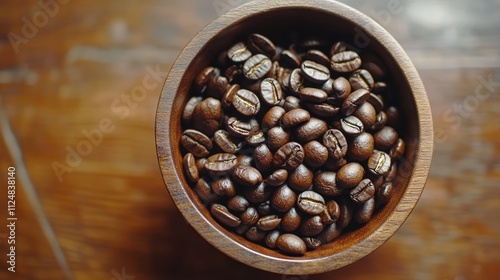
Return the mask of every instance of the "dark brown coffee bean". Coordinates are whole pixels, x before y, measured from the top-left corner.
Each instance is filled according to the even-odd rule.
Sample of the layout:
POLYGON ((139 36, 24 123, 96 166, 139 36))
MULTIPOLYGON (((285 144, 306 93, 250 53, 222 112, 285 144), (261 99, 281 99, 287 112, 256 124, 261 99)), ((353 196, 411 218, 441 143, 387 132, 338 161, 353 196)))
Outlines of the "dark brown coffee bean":
POLYGON ((286 112, 282 107, 278 106, 274 106, 265 113, 262 119, 262 129, 267 132, 270 128, 281 125, 280 124, 280 122, 282 118, 286 112))
POLYGON ((250 205, 248 201, 244 197, 240 195, 235 195, 237 196, 234 196, 228 200, 227 205, 228 209, 229 209, 236 212, 244 212, 249 206, 250 205))
POLYGON ((392 196, 393 188, 393 184, 390 182, 386 182, 377 190, 376 197, 376 207, 379 208, 387 204, 392 196))
POLYGON ((232 135, 236 137, 239 137, 244 138, 249 136, 254 132, 253 129, 252 124, 248 121, 244 121, 239 119, 235 117, 231 117, 227 119, 226 126, 228 132, 232 135))
POLYGON ((327 81, 322 84, 320 89, 326 92, 328 94, 326 95, 332 96, 333 94, 333 84, 335 80, 333 78, 329 78, 327 81))
POLYGON ((376 175, 370 172, 365 172, 367 173, 365 175, 368 180, 369 178, 372 182, 376 191, 384 182, 384 176, 378 175, 376 175))
POLYGON ((354 71, 360 67, 362 62, 359 56, 356 52, 350 51, 343 51, 333 55, 331 58, 331 67, 334 71, 342 73, 345 73, 354 71))
POLYGON ((280 235, 276 242, 276 246, 282 251, 288 254, 295 255, 303 255, 307 251, 307 247, 304 241, 299 237, 293 234, 289 233, 285 233, 285 234, 280 235))
POLYGON ((232 105, 232 101, 233 97, 238 90, 240 90, 240 86, 238 84, 234 84, 229 86, 223 95, 221 99, 221 103, 223 108, 226 109, 230 108, 232 105))
POLYGON ((270 70, 272 66, 272 62, 266 55, 260 54, 256 54, 244 62, 243 68, 243 72, 246 78, 253 80, 257 80, 265 76, 270 70))
POLYGON ((317 173, 316 173, 314 177, 313 182, 314 190, 320 194, 326 196, 337 196, 341 195, 343 190, 337 186, 336 179, 336 173, 332 171, 321 171, 317 173))
POLYGON ((372 173, 376 175, 386 175, 389 170, 391 166, 391 159, 389 155, 383 152, 375 150, 368 160, 367 164, 368 170, 372 173))
POLYGON ((281 121, 282 125, 284 128, 288 128, 309 121, 311 117, 309 112, 303 109, 299 108, 288 111, 288 112, 284 115, 281 121))
POLYGON ((284 97, 282 89, 280 84, 276 79, 270 78, 266 78, 261 82, 260 87, 260 94, 264 103, 271 106, 276 105, 278 105, 284 97))
POLYGON ((191 122, 193 113, 195 108, 203 99, 203 98, 198 96, 194 96, 189 99, 184 108, 182 116, 182 119, 185 124, 190 124, 191 122))
POLYGON ((280 231, 276 230, 274 230, 268 233, 267 234, 265 238, 265 243, 267 246, 268 247, 272 249, 276 248, 276 244, 277 240, 281 234, 280 231))
POLYGON ((312 49, 307 52, 305 56, 307 60, 315 62, 322 65, 326 67, 329 67, 330 65, 330 60, 328 56, 327 56, 322 52, 320 50, 312 49))
POLYGON ((210 185, 204 178, 200 178, 193 189, 194 191, 201 200, 205 203, 211 203, 220 200, 220 197, 215 193, 213 191, 210 185))
POLYGON ((340 207, 337 202, 333 200, 330 200, 326 202, 326 206, 325 210, 321 213, 319 215, 323 224, 332 224, 336 222, 340 216, 340 207))
POLYGON ((271 207, 271 203, 270 200, 266 200, 266 201, 259 203, 258 207, 257 205, 257 210, 260 216, 266 216, 272 214, 273 211, 271 207))
POLYGON ((399 127, 400 122, 401 118, 400 119, 400 114, 399 110, 395 107, 394 106, 390 106, 385 112, 387 116, 387 125, 395 128, 399 127))
POLYGON ((253 157, 249 155, 241 154, 237 156, 237 161, 236 165, 253 165, 253 157))
POLYGON ((339 229, 342 230, 346 228, 350 223, 352 219, 353 215, 354 208, 350 199, 346 198, 339 200, 338 204, 340 208, 340 215, 338 220, 336 224, 337 224, 339 229))
POLYGON ((387 73, 387 69, 381 59, 375 53, 365 51, 361 53, 362 65, 360 66, 368 71, 369 71, 375 80, 380 80, 385 78, 387 73))
POLYGON ((324 133, 328 130, 328 126, 326 122, 320 119, 312 117, 309 121, 297 127, 296 131, 295 136, 298 141, 302 143, 306 143, 310 141, 315 140, 323 136, 324 133))
POLYGON ((192 153, 187 153, 183 158, 183 166, 186 176, 188 180, 194 183, 196 183, 199 179, 200 178, 198 169, 196 166, 195 158, 192 153))
POLYGON ((219 100, 209 97, 199 103, 195 108, 193 112, 192 119, 193 129, 197 130, 203 133, 209 137, 212 137, 215 132, 220 128, 223 118, 223 112, 221 103, 219 100))
POLYGON ((349 79, 349 81, 351 85, 352 90, 364 89, 369 91, 373 88, 374 84, 374 80, 371 74, 367 70, 363 69, 358 69, 352 73, 349 79))
POLYGON ((226 153, 236 153, 241 149, 242 143, 237 139, 224 130, 219 130, 215 132, 213 139, 216 144, 226 153))
POLYGON ((266 237, 267 232, 264 231, 255 226, 254 227, 250 227, 245 233, 245 237, 249 240, 254 242, 258 242, 262 240, 266 237))
MULTIPOLYGON (((398 166, 396 162, 393 161, 389 170, 386 175, 383 176, 382 175, 383 179, 382 181, 386 182, 390 182, 391 181, 396 177, 397 173, 398 166)), ((377 187, 376 188, 377 190, 377 187)))
POLYGON ((289 82, 290 88, 292 91, 294 93, 298 95, 303 86, 304 80, 301 69, 299 68, 295 68, 290 74, 290 78, 289 82))
POLYGON ((247 48, 246 44, 242 42, 238 42, 228 50, 227 55, 230 60, 237 63, 239 62, 243 62, 249 59, 252 55, 251 51, 247 48))
POLYGON ((280 224, 281 222, 281 218, 280 218, 276 215, 269 215, 260 218, 257 223, 257 227, 261 229, 261 230, 268 231, 276 229, 280 224))
POLYGON ((282 67, 280 66, 278 61, 273 61, 272 65, 270 70, 266 76, 266 77, 276 79, 278 80, 280 71, 281 71, 282 67))
POLYGON ((397 140, 398 140, 399 136, 396 130, 393 128, 389 126, 385 126, 380 130, 373 135, 375 143, 375 148, 379 150, 386 151, 387 151, 393 147, 397 140))
POLYGON ((254 162, 256 167, 261 173, 266 174, 272 172, 272 165, 273 155, 272 153, 266 144, 261 144, 254 149, 253 154, 254 162))
POLYGON ((351 93, 351 86, 349 82, 346 78, 342 77, 339 77, 333 81, 332 86, 332 91, 331 96, 332 96, 337 99, 341 100, 345 100, 351 93))
POLYGON ((345 156, 348 149, 348 144, 346 139, 342 132, 336 129, 330 129, 325 132, 323 139, 323 144, 327 149, 330 157, 335 159, 339 159, 345 156))
POLYGON ((304 162, 309 166, 314 168, 322 166, 328 159, 328 151, 326 147, 324 146, 319 142, 315 140, 314 140, 307 143, 303 146, 304 152, 304 162))
POLYGON ((263 179, 261 173, 255 168, 251 166, 247 165, 237 165, 232 172, 232 177, 235 182, 242 185, 246 187, 255 187, 262 183, 263 179))
POLYGON ((276 52, 276 47, 272 41, 263 35, 254 33, 254 34, 249 35, 249 36, 247 40, 247 45, 250 50, 255 54, 260 53, 265 55, 268 57, 272 58, 275 56, 276 52))
POLYGON ((224 76, 216 75, 208 82, 205 92, 205 96, 212 97, 217 99, 221 99, 223 95, 229 87, 229 85, 228 81, 224 76))
POLYGON ((212 183, 212 190, 218 195, 222 197, 234 197, 236 194, 236 190, 232 180, 230 178, 226 177, 222 177, 215 179, 212 183))
POLYGON ((304 158, 304 154, 303 147, 299 143, 293 142, 289 142, 278 149, 278 151, 274 154, 273 159, 273 166, 277 168, 283 167, 290 171, 295 169, 303 162, 304 158))
POLYGON ((302 223, 299 229, 300 233, 304 236, 314 236, 318 234, 324 229, 324 225, 321 220, 321 217, 317 215, 310 217, 302 221, 302 223))
POLYGON ((208 156, 212 147, 212 141, 206 135, 199 131, 191 129, 186 129, 183 133, 181 137, 181 144, 187 151, 191 153, 196 157, 204 157, 208 156))
POLYGON ((246 232, 250 229, 250 226, 244 225, 245 224, 240 224, 240 226, 239 226, 235 228, 234 227, 234 232, 241 236, 244 236, 246 232))
POLYGON ((281 86, 283 91, 286 92, 290 91, 290 80, 291 72, 292 72, 290 69, 281 67, 278 72, 278 76, 277 80, 278 80, 281 86))
POLYGON ((349 148, 347 152, 347 157, 351 160, 361 162, 367 160, 372 154, 374 150, 374 140, 371 134, 366 132, 362 132, 362 133, 350 139, 348 143, 349 148))
POLYGON ((363 123, 364 127, 368 128, 374 125, 376 121, 377 114, 375 109, 374 108, 370 103, 366 102, 362 104, 354 111, 353 116, 356 116, 363 123))
POLYGON ((322 243, 322 244, 326 244, 331 242, 339 236, 340 236, 341 232, 341 228, 337 223, 333 223, 333 224, 326 225, 324 229, 317 237, 322 243))
POLYGON ((321 213, 325 208, 325 201, 323 197, 319 194, 313 191, 305 191, 301 193, 300 193, 297 199, 297 207, 302 211, 310 215, 317 215, 321 213))
POLYGON ((285 184, 276 189, 276 190, 272 196, 271 203, 271 207, 277 211, 283 213, 289 211, 294 205, 297 197, 294 191, 289 188, 286 184, 285 184))
POLYGON ((333 55, 347 50, 347 44, 345 42, 341 41, 334 43, 331 47, 330 52, 330 56, 334 56, 333 55))
POLYGON ((206 158, 198 158, 200 159, 196 159, 195 162, 196 167, 198 170, 200 178, 206 174, 206 170, 204 166, 206 161, 206 158))
POLYGON ((285 130, 280 126, 278 127, 274 127, 269 130, 267 134, 268 139, 267 140, 267 144, 269 148, 271 151, 275 151, 290 141, 290 132, 285 130))
POLYGON ((372 91, 374 94, 378 94, 383 93, 388 90, 389 86, 386 82, 380 81, 376 82, 375 81, 374 87, 373 85, 372 91))
POLYGON ((229 67, 224 71, 224 75, 229 83, 233 83, 233 82, 241 77, 243 72, 241 64, 234 64, 229 67))
POLYGON ((363 179, 355 188, 351 189, 350 193, 350 199, 359 204, 363 203, 374 196, 375 192, 375 188, 373 184, 370 179, 363 179))
POLYGON ((285 98, 285 103, 284 101, 283 107, 287 112, 301 107, 301 101, 299 98, 290 95, 285 98))
POLYGON ((244 189, 244 195, 247 199, 249 201, 253 203, 260 203, 264 202, 270 198, 271 194, 272 193, 270 188, 266 187, 266 186, 263 182, 256 187, 249 187, 244 189))
POLYGON ((366 224, 371 218, 375 209, 375 199, 372 197, 365 202, 357 208, 353 215, 354 220, 359 224, 366 224))
POLYGON ((264 132, 261 130, 253 134, 245 139, 246 143, 252 146, 256 146, 261 144, 265 142, 266 140, 264 132))
POLYGON ((338 186, 342 188, 351 188, 355 187, 360 183, 364 176, 364 169, 359 163, 355 162, 350 162, 340 168, 336 175, 336 181, 338 186))
POLYGON ((311 237, 303 237, 302 239, 306 245, 308 250, 314 250, 320 247, 322 243, 321 242, 319 239, 311 237))
POLYGON ((260 217, 256 208, 249 206, 251 207, 247 207, 245 211, 241 214, 240 219, 241 219, 241 223, 248 226, 252 226, 256 225, 260 217))
POLYGON ((286 181, 288 178, 288 171, 285 169, 277 169, 270 175, 264 181, 266 185, 273 186, 279 186, 286 182, 286 181))
POLYGON ((323 167, 325 170, 332 171, 337 171, 342 167, 347 164, 347 162, 345 158, 340 159, 336 160, 338 159, 329 158, 323 167))
POLYGON ((355 136, 361 134, 364 130, 364 126, 362 122, 356 117, 352 115, 347 117, 340 120, 340 128, 343 133, 348 136, 355 136))
POLYGON ((291 207, 289 211, 284 214, 280 226, 283 231, 288 232, 292 232, 296 230, 300 227, 302 219, 300 215, 297 211, 295 207, 291 207))
POLYGON ((330 77, 330 73, 329 69, 325 66, 310 60, 306 60, 301 64, 301 68, 304 78, 313 83, 320 84, 321 84, 327 81, 330 77))
POLYGON ((386 125, 387 121, 387 116, 385 112, 384 111, 380 111, 377 115, 375 124, 370 128, 370 129, 374 131, 377 131, 381 129, 386 125))
POLYGON ((220 204, 214 203, 212 205, 210 210, 214 218, 221 223, 229 227, 236 227, 240 225, 242 220, 230 212, 229 211, 225 206, 220 204))
POLYGON ((336 107, 327 103, 318 103, 320 104, 312 103, 304 103, 305 108, 312 114, 317 116, 320 117, 326 118, 335 116, 339 113, 340 109, 340 107, 336 107))
POLYGON ((384 103, 382 98, 373 93, 370 93, 370 97, 367 99, 367 103, 371 104, 375 110, 377 114, 382 111, 384 107, 384 103))
POLYGON ((312 171, 305 166, 306 165, 301 164, 294 170, 289 173, 288 180, 288 184, 291 189, 298 191, 304 191, 308 189, 312 184, 314 175, 312 171))
POLYGON ((259 111, 261 106, 258 97, 252 92, 248 90, 244 89, 239 89, 233 97, 232 102, 233 107, 241 114, 247 116, 252 116, 256 115, 259 111))
POLYGON ((284 50, 280 55, 280 61, 279 59, 280 64, 286 67, 293 68, 291 69, 299 68, 302 62, 301 58, 294 52, 290 50, 284 50))
POLYGON ((300 90, 299 95, 302 100, 308 102, 317 103, 321 103, 327 99, 328 95, 322 90, 317 88, 309 87, 305 87, 300 90))
POLYGON ((196 77, 193 83, 196 91, 200 93, 203 93, 206 89, 207 86, 209 82, 214 76, 219 75, 219 70, 211 66, 209 66, 200 71, 200 72, 196 77))
POLYGON ((234 154, 224 153, 219 153, 209 157, 205 163, 205 169, 209 172, 216 175, 223 175, 231 171, 235 168, 237 162, 237 158, 234 154))
POLYGON ((342 104, 342 113, 346 116, 348 116, 355 112, 358 107, 359 106, 365 102, 370 96, 370 92, 368 90, 364 89, 359 89, 354 91, 346 98, 342 104))
POLYGON ((394 144, 391 148, 389 154, 391 158, 396 159, 404 155, 405 149, 405 143, 403 139, 399 138, 394 144))

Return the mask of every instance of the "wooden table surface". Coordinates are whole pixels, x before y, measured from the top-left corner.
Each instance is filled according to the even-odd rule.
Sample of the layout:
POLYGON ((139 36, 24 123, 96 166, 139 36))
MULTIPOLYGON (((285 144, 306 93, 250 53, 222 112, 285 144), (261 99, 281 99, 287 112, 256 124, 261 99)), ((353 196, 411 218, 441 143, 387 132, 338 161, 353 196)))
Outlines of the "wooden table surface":
POLYGON ((401 44, 414 62, 426 86, 433 111, 436 143, 429 180, 417 207, 399 231, 386 243, 372 254, 345 268, 319 275, 290 276, 267 273, 238 263, 216 250, 198 235, 183 219, 173 204, 163 184, 156 158, 154 136, 155 111, 162 84, 172 63, 185 44, 208 23, 227 9, 249 1, 227 0, 97 1, 65 0, 19 1, 5 0, 0 5, 0 124, 0 279, 290 279, 500 279, 500 38, 499 0, 482 1, 421 0, 343 1, 379 21, 401 44), (7 228, 8 170, 9 166, 16 167, 15 232, 7 228), (15 273, 8 271, 9 240, 15 240, 15 273))

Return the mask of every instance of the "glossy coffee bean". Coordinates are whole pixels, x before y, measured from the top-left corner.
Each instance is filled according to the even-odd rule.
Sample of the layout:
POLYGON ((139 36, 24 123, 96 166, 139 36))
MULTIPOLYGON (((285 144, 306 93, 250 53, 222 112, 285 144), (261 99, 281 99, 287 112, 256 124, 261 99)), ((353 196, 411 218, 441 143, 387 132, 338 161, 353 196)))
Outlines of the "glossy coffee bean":
POLYGON ((285 183, 288 178, 288 171, 285 169, 277 169, 264 180, 265 184, 271 186, 275 186, 273 187, 279 186, 285 183))
POLYGON ((220 100, 229 87, 229 83, 226 77, 218 75, 216 75, 210 79, 208 83, 205 91, 205 95, 208 97, 212 97, 220 100))
POLYGON ((270 188, 268 187, 263 183, 262 183, 255 187, 248 187, 244 189, 244 195, 247 199, 249 201, 253 203, 261 203, 266 201, 270 198, 272 193, 270 188))
POLYGON ((338 41, 333 44, 330 49, 330 56, 334 56, 333 55, 347 50, 347 45, 346 43, 342 41, 338 41))
POLYGON ((220 200, 220 197, 212 190, 211 186, 204 178, 200 178, 193 189, 194 191, 201 200, 205 203, 211 203, 220 200))
POLYGON ((220 101, 213 98, 209 97, 206 98, 197 105, 193 111, 192 120, 193 129, 197 130, 203 133, 209 137, 212 137, 215 132, 221 127, 223 116, 222 106, 220 101))
POLYGON ((232 177, 235 182, 242 185, 246 187, 255 187, 262 183, 263 179, 261 173, 255 168, 251 166, 247 165, 237 165, 232 172, 232 177))
POLYGON ((301 193, 300 193, 297 199, 297 206, 301 211, 310 215, 317 215, 321 213, 325 208, 325 201, 323 197, 319 194, 313 191, 305 191, 301 193))
POLYGON ((234 154, 238 152, 241 148, 242 144, 239 139, 238 139, 231 135, 227 131, 223 130, 219 130, 215 132, 213 139, 217 146, 221 148, 221 150, 225 152, 226 153, 232 153, 234 154))
POLYGON ((247 116, 252 116, 256 115, 259 111, 261 106, 260 102, 257 96, 252 92, 248 90, 244 89, 239 89, 233 97, 232 102, 233 107, 241 114, 247 116))
POLYGON ((189 99, 184 108, 182 116, 182 119, 185 124, 190 124, 195 107, 203 100, 203 98, 199 96, 194 96, 189 99))
POLYGON ((267 132, 268 130, 272 128, 280 125, 280 122, 283 116, 285 115, 286 111, 282 107, 278 106, 274 106, 265 113, 262 119, 262 129, 267 132))
POLYGON ((304 154, 303 147, 299 143, 293 142, 288 142, 288 143, 279 148, 277 152, 273 155, 273 166, 277 168, 283 167, 290 171, 295 169, 303 162, 304 158, 304 154))
POLYGON ((321 143, 315 140, 314 140, 307 143, 303 146, 304 152, 304 162, 309 166, 313 168, 319 167, 323 165, 328 159, 328 151, 326 147, 321 143))
POLYGON ((299 95, 301 99, 302 100, 308 102, 317 103, 321 103, 326 100, 328 96, 326 92, 320 89, 312 87, 304 87, 300 90, 299 95))
POLYGON ((364 130, 364 126, 362 122, 356 117, 352 115, 351 115, 340 120, 340 130, 347 136, 355 136, 361 134, 364 130))
POLYGON ((346 78, 342 77, 339 77, 333 81, 332 86, 332 91, 331 95, 337 99, 341 100, 345 100, 351 93, 352 91, 350 83, 346 78))
POLYGON ((253 157, 249 155, 243 154, 241 154, 237 156, 236 165, 253 165, 253 157))
POLYGON ((380 81, 376 81, 372 89, 372 92, 375 94, 380 94, 386 92, 388 90, 389 86, 386 82, 380 81))
POLYGON ((331 67, 334 71, 343 73, 350 72, 354 71, 360 67, 362 62, 359 56, 356 52, 350 51, 343 51, 333 55, 331 58, 331 67))
POLYGON ((337 159, 343 158, 346 154, 348 149, 348 145, 347 141, 345 137, 341 131, 336 129, 329 129, 324 133, 323 140, 323 145, 327 148, 329 156, 332 158, 337 159))
POLYGON ((240 91, 240 86, 237 84, 233 84, 228 87, 224 93, 221 98, 221 102, 223 109, 227 109, 231 107, 232 105, 232 100, 235 94, 239 89, 240 91))
POLYGON ((234 197, 236 194, 236 189, 234 185, 232 180, 228 177, 219 177, 212 182, 212 190, 218 195, 222 197, 234 197))
POLYGON ((227 208, 235 212, 239 212, 240 213, 245 211, 250 205, 250 204, 247 199, 240 195, 237 195, 230 198, 227 203, 227 208))
POLYGON ((252 226, 256 225, 260 217, 256 208, 255 208, 251 206, 249 207, 247 207, 244 212, 240 215, 241 223, 248 226, 252 226))
POLYGON ((257 223, 257 227, 262 230, 267 231, 273 230, 279 226, 281 222, 281 218, 280 218, 276 215, 269 215, 260 218, 257 223))
POLYGON ((288 180, 288 186, 294 190, 299 191, 304 191, 308 189, 312 184, 314 175, 312 171, 308 168, 305 165, 301 164, 294 170, 289 173, 288 180))
POLYGON ((375 143, 375 148, 382 151, 387 151, 392 148, 394 144, 395 144, 399 137, 397 131, 393 128, 389 126, 385 126, 380 130, 373 135, 375 143))
POLYGON ((389 154, 391 158, 396 159, 403 156, 405 151, 406 146, 404 140, 400 138, 399 138, 390 149, 389 154))
POLYGON ((386 205, 389 201, 392 195, 393 191, 393 184, 390 182, 386 182, 377 190, 376 195, 376 207, 379 208, 382 206, 386 205))
POLYGON ((313 49, 306 52, 305 58, 310 61, 317 63, 326 67, 329 67, 330 65, 330 60, 328 56, 321 51, 319 50, 313 49))
POLYGON ((273 211, 271 207, 271 203, 270 200, 266 200, 266 201, 259 203, 257 207, 257 210, 260 216, 266 216, 272 214, 273 211))
POLYGON ((340 208, 340 215, 338 220, 336 224, 337 224, 339 229, 342 230, 346 228, 350 223, 352 219, 354 210, 354 208, 350 199, 346 198, 339 200, 338 204, 340 208))
POLYGON ((257 80, 265 76, 270 70, 272 66, 272 62, 266 55, 260 54, 256 54, 244 62, 243 69, 243 73, 245 77, 251 80, 257 80))
POLYGON ((198 168, 196 167, 196 163, 195 158, 192 153, 187 153, 183 158, 183 168, 185 172, 186 176, 188 180, 194 183, 196 183, 199 179, 200 178, 198 168))
POLYGON ((340 112, 340 107, 338 107, 331 105, 327 103, 304 103, 304 107, 312 114, 321 118, 327 118, 335 116, 340 112))
POLYGON ((350 139, 347 144, 349 148, 347 152, 347 157, 351 160, 355 161, 362 162, 368 159, 372 154, 374 150, 374 140, 371 134, 366 132, 362 132, 362 133, 350 139))
POLYGON ((364 168, 359 163, 355 162, 350 162, 340 168, 336 175, 337 186, 344 189, 349 188, 354 188, 360 183, 364 176, 364 168))
POLYGON ((229 227, 236 227, 240 225, 241 223, 241 219, 236 216, 229 211, 225 206, 220 204, 214 203, 211 207, 210 211, 214 218, 223 224, 229 227))
POLYGON ((399 127, 400 121, 401 119, 399 110, 395 107, 394 106, 390 106, 385 112, 387 116, 387 125, 395 128, 399 127))
POLYGON ((377 115, 376 120, 374 125, 369 128, 373 131, 377 131, 381 129, 386 126, 387 120, 387 116, 385 112, 384 111, 380 111, 377 115))
POLYGON ((375 199, 372 197, 360 205, 356 210, 353 215, 354 220, 359 224, 366 224, 371 218, 374 212, 375 208, 375 199))
POLYGON ((349 94, 342 104, 342 111, 343 115, 348 116, 355 112, 354 111, 370 97, 370 93, 368 90, 364 89, 359 89, 354 91, 349 94))
POLYGON ((258 54, 258 53, 266 55, 266 56, 271 58, 275 56, 276 52, 276 47, 272 41, 268 38, 260 34, 252 33, 254 34, 249 35, 248 39, 247 40, 247 45, 248 47, 253 53, 258 54))
POLYGON ((336 201, 334 200, 330 200, 326 202, 326 206, 323 212, 322 211, 319 215, 323 224, 332 224, 336 222, 340 216, 340 207, 336 201))
POLYGON ((196 167, 198 170, 200 178, 206 174, 206 170, 204 166, 206 161, 206 158, 199 158, 195 160, 195 163, 196 167))
POLYGON ((276 244, 277 240, 281 234, 279 230, 274 230, 267 233, 267 234, 264 240, 267 247, 271 248, 272 249, 276 248, 276 244))
POLYGON ((303 255, 307 251, 307 247, 305 243, 301 238, 296 235, 289 233, 285 233, 281 235, 280 235, 276 242, 276 246, 282 251, 288 254, 295 255, 303 255))
POLYGON ((296 230, 300 227, 302 219, 300 214, 297 211, 295 207, 291 207, 289 211, 284 214, 280 225, 281 229, 286 232, 292 232, 296 230))
POLYGON ((209 137, 197 130, 188 129, 183 132, 181 139, 181 144, 187 151, 191 153, 196 157, 204 157, 208 156, 212 147, 212 142, 209 137))
POLYGON ((376 121, 377 114, 375 108, 368 102, 364 102, 362 105, 358 106, 358 108, 354 111, 353 116, 356 116, 363 123, 364 127, 370 127, 374 125, 376 121))
POLYGON ((375 192, 375 188, 373 184, 370 179, 363 179, 356 187, 350 190, 349 194, 352 201, 359 204, 363 203, 374 196, 375 192))
POLYGON ((264 132, 261 129, 245 139, 245 141, 248 145, 253 146, 257 146, 265 142, 266 140, 264 132))
POLYGON ((299 229, 300 233, 304 236, 314 236, 318 234, 324 229, 324 225, 321 220, 321 218, 318 214, 314 216, 310 217, 303 220, 299 229))
POLYGON ((301 125, 297 126, 296 133, 295 131, 295 136, 298 141, 302 143, 306 143, 310 141, 318 139, 323 136, 323 134, 327 131, 328 127, 327 123, 320 119, 312 117, 308 122, 306 122, 301 125))
POLYGON ((294 96, 290 95, 285 98, 285 103, 284 101, 283 107, 287 112, 294 109, 301 108, 301 100, 294 96))
POLYGON ((308 250, 314 250, 320 247, 322 243, 321 242, 319 239, 311 237, 304 237, 302 239, 306 245, 308 250))
POLYGON ((272 153, 266 144, 262 144, 258 146, 253 150, 253 154, 254 162, 256 167, 261 173, 266 174, 272 172, 272 165, 273 155, 272 153))
POLYGON ((322 243, 322 244, 326 244, 331 242, 337 238, 342 233, 342 229, 341 228, 337 223, 333 223, 333 224, 326 225, 324 229, 317 237, 322 243))
POLYGON ((391 166, 389 170, 386 174, 387 175, 382 176, 383 178, 382 182, 383 181, 389 182, 391 181, 396 177, 397 173, 398 166, 397 162, 393 161, 392 162, 391 166))
POLYGON ((370 97, 367 99, 367 103, 371 104, 375 110, 377 114, 381 111, 382 111, 384 107, 384 103, 382 98, 373 93, 370 93, 370 97))
POLYGON ((300 68, 296 68, 290 73, 290 77, 289 84, 290 88, 294 94, 298 95, 303 86, 304 82, 304 77, 303 79, 302 71, 300 68))
POLYGON ((351 85, 352 90, 363 89, 370 91, 373 87, 375 82, 370 72, 365 69, 358 69, 352 73, 349 79, 349 81, 351 85))
POLYGON ((261 82, 260 87, 260 95, 264 103, 271 106, 276 105, 278 105, 284 97, 284 95, 280 84, 276 79, 270 78, 266 78, 261 82))
POLYGON ((293 190, 289 188, 286 184, 284 184, 276 189, 276 190, 273 194, 271 200, 271 207, 277 211, 283 213, 289 211, 295 204, 295 202, 297 198, 297 196, 293 190))
POLYGON ((235 117, 229 117, 227 120, 226 124, 226 128, 228 132, 232 135, 236 137, 244 138, 248 137, 254 133, 254 129, 255 129, 250 121, 247 121, 241 120, 235 117))
MULTIPOLYGON (((232 83, 236 81, 237 80, 239 80, 242 75, 243 72, 241 64, 234 64, 229 67, 224 71, 224 75, 229 83, 232 83)), ((233 84, 236 85, 238 84, 233 84)))
POLYGON ((291 137, 290 132, 279 125, 278 127, 274 127, 269 130, 267 134, 267 144, 269 148, 271 151, 275 151, 290 141, 291 137))
POLYGON ((378 56, 372 52, 366 52, 366 51, 361 54, 362 63, 361 67, 366 70, 369 71, 375 80, 380 80, 385 78, 388 72, 386 66, 378 56))
POLYGON ((245 237, 249 240, 254 242, 258 242, 262 240, 266 237, 267 232, 262 230, 259 228, 255 226, 254 227, 250 227, 245 233, 245 237))
POLYGON ((309 112, 303 109, 299 108, 286 112, 281 121, 282 126, 285 128, 289 128, 306 122, 310 120, 311 116, 309 112))
POLYGON ((338 196, 342 194, 343 190, 337 186, 336 179, 336 172, 330 171, 321 171, 316 173, 314 177, 313 182, 314 190, 318 193, 322 195, 331 197, 332 196, 338 196))
POLYGON ((241 236, 245 235, 245 234, 249 229, 251 227, 243 224, 239 224, 241 225, 239 226, 235 228, 234 227, 234 232, 241 236))
POLYGON ((251 51, 247 48, 246 44, 242 42, 238 42, 228 50, 227 55, 230 60, 236 63, 241 62, 243 62, 250 58, 252 55, 251 51))
POLYGON ((205 168, 209 173, 217 175, 223 175, 231 171, 235 168, 237 162, 237 158, 234 154, 224 153, 219 153, 213 155, 209 157, 205 163, 205 168))
POLYGON ((287 67, 294 69, 295 68, 299 68, 302 62, 301 58, 294 52, 290 50, 284 50, 280 55, 280 59, 279 61, 282 66, 287 67))
POLYGON ((306 60, 301 64, 301 68, 304 78, 311 82, 319 84, 326 82, 330 77, 330 73, 329 69, 325 66, 315 62, 314 61, 306 60))
POLYGON ((367 165, 368 170, 372 173, 376 175, 386 175, 389 170, 391 166, 391 159, 389 155, 383 152, 375 150, 368 160, 367 165))
POLYGON ((323 167, 324 167, 325 170, 332 171, 337 171, 342 167, 347 164, 347 160, 344 158, 340 159, 336 160, 338 159, 329 158, 325 163, 323 167))
POLYGON ((208 83, 214 76, 219 74, 219 70, 211 66, 209 66, 200 71, 200 72, 195 78, 193 84, 197 92, 202 93, 204 92, 206 88, 208 83))

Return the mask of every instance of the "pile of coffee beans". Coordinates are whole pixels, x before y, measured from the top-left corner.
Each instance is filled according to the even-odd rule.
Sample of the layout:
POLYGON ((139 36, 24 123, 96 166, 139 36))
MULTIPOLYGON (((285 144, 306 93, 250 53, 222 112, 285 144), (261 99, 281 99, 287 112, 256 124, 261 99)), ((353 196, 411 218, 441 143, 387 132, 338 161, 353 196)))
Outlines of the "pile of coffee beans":
POLYGON ((355 230, 368 222, 376 210, 387 204, 393 193, 393 181, 405 151, 405 144, 398 133, 400 115, 394 104, 387 70, 380 57, 371 52, 354 48, 343 41, 330 41, 319 38, 291 39, 279 45, 260 34, 250 34, 246 40, 234 44, 195 77, 189 99, 182 113, 183 132, 180 140, 183 154, 183 167, 186 178, 193 190, 209 209, 215 220, 228 229, 254 242, 290 255, 301 255, 335 239, 344 231, 355 230))

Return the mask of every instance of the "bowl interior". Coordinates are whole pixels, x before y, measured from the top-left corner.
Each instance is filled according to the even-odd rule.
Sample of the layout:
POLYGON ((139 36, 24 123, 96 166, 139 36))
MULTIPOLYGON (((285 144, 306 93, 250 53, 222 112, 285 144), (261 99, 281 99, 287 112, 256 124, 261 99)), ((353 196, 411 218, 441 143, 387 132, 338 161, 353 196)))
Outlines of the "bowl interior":
MULTIPOLYGON (((414 170, 415 161, 420 150, 421 133, 419 129, 422 125, 419 115, 415 96, 426 94, 422 87, 418 93, 408 80, 406 65, 401 65, 400 48, 393 50, 393 39, 387 40, 385 31, 378 30, 379 26, 359 13, 338 4, 328 3, 327 9, 303 5, 298 6, 257 8, 252 11, 252 6, 246 5, 247 11, 237 17, 226 16, 218 19, 198 34, 182 53, 169 74, 160 103, 159 108, 162 102, 169 111, 158 112, 157 128, 166 127, 166 133, 157 133, 158 153, 163 175, 169 191, 178 207, 185 217, 205 239, 226 253, 236 258, 242 255, 255 253, 257 257, 253 264, 250 260, 247 264, 262 268, 259 258, 284 260, 289 265, 302 263, 327 257, 332 264, 314 272, 321 272, 342 266, 348 263, 344 258, 348 251, 355 250, 370 252, 379 246, 397 230, 412 209, 422 190, 423 183, 412 187, 410 183, 414 170), (320 34, 335 41, 343 40, 352 46, 361 50, 369 50, 379 55, 388 68, 394 103, 400 110, 403 124, 400 129, 400 137, 406 141, 405 161, 400 165, 398 175, 394 181, 394 196, 384 208, 376 212, 368 224, 353 231, 347 231, 334 241, 300 257, 290 257, 251 242, 219 225, 212 217, 206 206, 191 189, 183 173, 180 139, 182 133, 181 116, 184 106, 189 98, 193 79, 205 66, 214 65, 219 54, 252 33, 260 33, 278 42, 284 34, 320 34), (416 198, 411 198, 405 217, 392 217, 397 207, 401 207, 401 201, 410 192, 416 193, 416 198), (240 248, 229 253, 222 247, 227 245, 240 248), (377 246, 366 246, 371 241, 376 242, 377 246), (389 230, 390 234, 379 234, 384 230, 389 230), (216 237, 224 240, 213 241, 216 237)), ((283 272, 284 267, 274 269, 267 267, 270 271, 283 272)), ((290 269, 295 273, 300 272, 290 269)))

